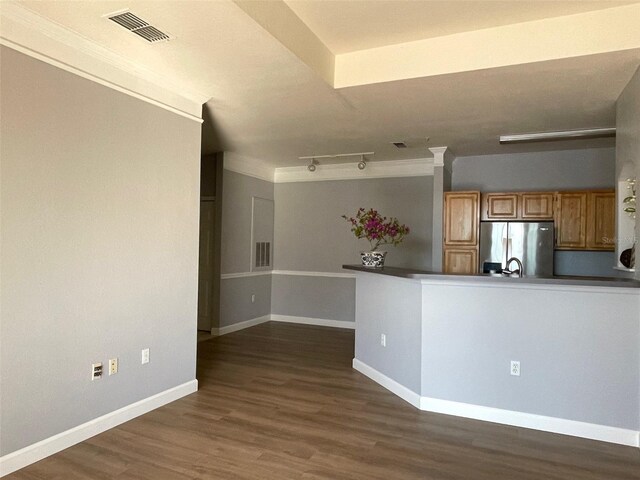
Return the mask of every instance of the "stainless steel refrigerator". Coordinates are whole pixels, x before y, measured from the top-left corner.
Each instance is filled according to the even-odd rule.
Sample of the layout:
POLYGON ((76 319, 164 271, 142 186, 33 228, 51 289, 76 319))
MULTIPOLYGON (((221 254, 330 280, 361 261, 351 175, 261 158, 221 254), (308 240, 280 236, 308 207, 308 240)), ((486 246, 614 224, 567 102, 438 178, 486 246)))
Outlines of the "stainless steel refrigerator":
MULTIPOLYGON (((523 276, 553 276, 554 238, 554 222, 482 222, 480 229, 480 253, 479 260, 480 272, 488 274, 492 271, 501 272, 506 266, 506 261, 512 257, 516 257, 523 263, 523 276)), ((517 267, 515 262, 509 267, 513 270, 517 267)))

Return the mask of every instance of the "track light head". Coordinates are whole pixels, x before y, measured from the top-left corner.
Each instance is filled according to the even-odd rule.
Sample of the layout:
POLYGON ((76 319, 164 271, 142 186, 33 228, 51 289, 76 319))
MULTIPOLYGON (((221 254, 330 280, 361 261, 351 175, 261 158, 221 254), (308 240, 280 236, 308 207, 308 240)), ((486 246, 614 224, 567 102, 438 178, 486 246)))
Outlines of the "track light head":
POLYGON ((364 155, 361 155, 361 159, 360 162, 358 162, 357 166, 359 170, 363 170, 365 169, 367 164, 364 155))
POLYGON ((310 163, 307 168, 309 172, 315 172, 316 170, 317 160, 314 158, 313 157, 310 163))

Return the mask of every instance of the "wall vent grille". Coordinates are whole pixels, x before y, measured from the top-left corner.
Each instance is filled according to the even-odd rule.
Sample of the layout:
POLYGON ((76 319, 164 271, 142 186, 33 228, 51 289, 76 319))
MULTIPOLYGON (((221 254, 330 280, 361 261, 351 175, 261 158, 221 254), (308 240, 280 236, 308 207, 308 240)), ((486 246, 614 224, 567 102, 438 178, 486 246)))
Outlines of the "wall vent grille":
POLYGON ((257 268, 270 267, 270 242, 256 242, 255 259, 255 267, 257 268))
POLYGON ((155 27, 131 12, 126 12, 108 16, 109 19, 149 42, 154 43, 171 39, 171 36, 155 27))

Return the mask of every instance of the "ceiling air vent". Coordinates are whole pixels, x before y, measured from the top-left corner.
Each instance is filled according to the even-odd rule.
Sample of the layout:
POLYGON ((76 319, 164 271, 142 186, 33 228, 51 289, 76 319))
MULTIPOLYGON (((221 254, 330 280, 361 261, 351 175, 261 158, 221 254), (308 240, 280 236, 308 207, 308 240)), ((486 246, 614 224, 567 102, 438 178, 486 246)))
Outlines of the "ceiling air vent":
POLYGON ((402 142, 392 142, 395 147, 400 148, 407 148, 407 147, 406 143, 402 142))
POLYGON ((109 19, 146 40, 151 43, 170 40, 171 36, 161 31, 136 15, 130 12, 125 12, 108 16, 109 19))

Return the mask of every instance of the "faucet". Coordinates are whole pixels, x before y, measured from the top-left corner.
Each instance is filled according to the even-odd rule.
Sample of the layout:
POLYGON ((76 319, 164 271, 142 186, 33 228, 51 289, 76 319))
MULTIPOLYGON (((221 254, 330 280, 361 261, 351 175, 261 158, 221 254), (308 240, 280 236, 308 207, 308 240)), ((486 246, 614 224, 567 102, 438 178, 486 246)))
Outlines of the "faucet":
POLYGON ((521 261, 521 260, 516 257, 512 257, 506 261, 506 269, 505 267, 502 271, 503 273, 509 275, 517 273, 519 278, 523 278, 523 265, 521 261), (517 263, 518 269, 514 270, 510 270, 509 268, 510 264, 514 261, 517 263))

